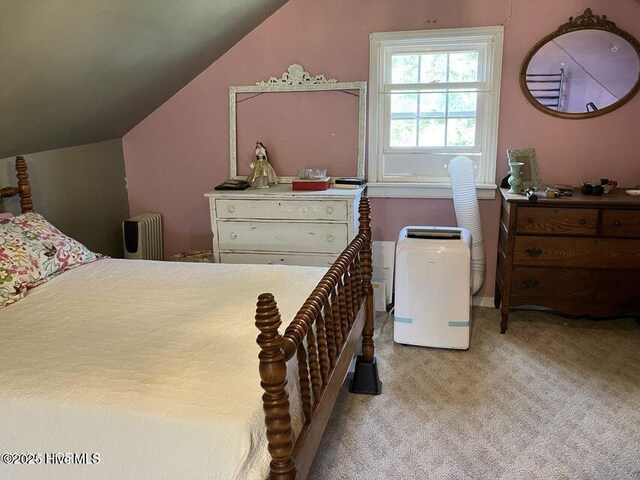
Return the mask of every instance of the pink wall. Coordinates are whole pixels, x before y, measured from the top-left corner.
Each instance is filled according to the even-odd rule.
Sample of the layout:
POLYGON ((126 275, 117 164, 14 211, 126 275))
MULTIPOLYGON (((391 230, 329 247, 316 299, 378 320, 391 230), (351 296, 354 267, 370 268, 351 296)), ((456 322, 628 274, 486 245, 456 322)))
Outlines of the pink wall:
POLYGON ((357 174, 357 160, 359 99, 353 92, 331 91, 330 92, 278 93, 239 95, 236 111, 237 125, 237 161, 239 175, 248 175, 251 171, 249 165, 255 158, 255 142, 259 140, 266 146, 269 161, 279 176, 296 176, 301 168, 319 168, 328 169, 328 174, 335 177, 346 176, 353 176, 357 174))
MULTIPOLYGON (((289 64, 299 62, 312 74, 323 73, 340 81, 367 80, 369 64, 369 36, 371 32, 498 25, 505 24, 505 39, 499 134, 499 179, 506 173, 504 149, 534 146, 537 150, 541 175, 545 181, 577 184, 584 179, 606 177, 619 179, 628 184, 640 183, 640 95, 619 110, 591 120, 572 121, 553 118, 538 111, 528 104, 519 89, 518 79, 520 63, 531 45, 589 6, 597 14, 603 14, 640 39, 640 5, 632 0, 569 0, 561 2, 554 0, 402 0, 291 0, 123 138, 131 215, 147 210, 161 211, 165 219, 166 254, 188 249, 209 248, 211 238, 207 204, 202 194, 228 177, 228 85, 248 85, 282 73, 289 64)), ((401 227, 408 224, 454 225, 455 219, 451 200, 373 199, 375 239, 394 240, 401 227)), ((481 295, 491 295, 493 291, 499 201, 480 201, 487 248, 487 274, 481 295)))

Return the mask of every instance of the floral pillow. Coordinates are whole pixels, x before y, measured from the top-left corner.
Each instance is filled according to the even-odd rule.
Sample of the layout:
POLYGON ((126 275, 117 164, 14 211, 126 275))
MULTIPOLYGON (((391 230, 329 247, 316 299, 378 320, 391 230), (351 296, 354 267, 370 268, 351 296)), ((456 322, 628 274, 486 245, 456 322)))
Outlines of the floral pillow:
POLYGON ((16 301, 23 297, 27 290, 38 285, 44 281, 44 276, 40 265, 36 257, 27 247, 26 243, 19 238, 15 237, 4 230, 0 229, 0 308, 16 301))
POLYGON ((17 298, 21 298, 26 290, 70 269, 96 260, 102 256, 92 252, 81 243, 65 235, 47 221, 38 213, 25 213, 10 219, 0 221, 0 258, 3 263, 0 268, 5 268, 5 281, 0 280, 0 295, 5 295, 0 300, 0 307, 4 298, 13 298, 15 291, 19 292, 17 298), (8 262, 9 268, 5 267, 4 262, 8 262))

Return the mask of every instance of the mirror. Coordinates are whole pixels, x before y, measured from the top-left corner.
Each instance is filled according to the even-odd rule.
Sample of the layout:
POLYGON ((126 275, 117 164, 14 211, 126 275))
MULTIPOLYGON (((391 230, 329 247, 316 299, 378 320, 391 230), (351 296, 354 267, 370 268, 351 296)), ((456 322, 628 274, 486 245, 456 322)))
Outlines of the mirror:
POLYGON ((543 112, 557 117, 574 119, 595 117, 619 108, 632 98, 640 87, 640 43, 631 35, 618 27, 604 16, 594 15, 589 8, 581 15, 571 19, 555 31, 541 40, 529 51, 522 64, 520 74, 520 86, 527 100, 535 107, 543 112))
POLYGON ((280 78, 272 77, 268 80, 251 86, 230 86, 230 177, 243 180, 250 172, 249 164, 254 160, 255 141, 262 141, 267 149, 269 161, 278 175, 281 183, 290 183, 301 168, 312 168, 327 169, 330 176, 356 176, 364 178, 364 160, 366 101, 366 82, 338 82, 323 75, 311 76, 300 64, 292 64, 280 78))

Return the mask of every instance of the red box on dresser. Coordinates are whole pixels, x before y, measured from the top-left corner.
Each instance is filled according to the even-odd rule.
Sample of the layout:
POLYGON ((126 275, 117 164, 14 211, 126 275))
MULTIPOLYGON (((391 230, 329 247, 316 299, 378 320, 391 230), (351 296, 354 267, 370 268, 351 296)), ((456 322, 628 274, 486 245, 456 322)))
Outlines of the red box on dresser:
POLYGON ((321 191, 329 189, 331 180, 330 176, 325 178, 323 179, 294 179, 292 182, 292 191, 321 191))

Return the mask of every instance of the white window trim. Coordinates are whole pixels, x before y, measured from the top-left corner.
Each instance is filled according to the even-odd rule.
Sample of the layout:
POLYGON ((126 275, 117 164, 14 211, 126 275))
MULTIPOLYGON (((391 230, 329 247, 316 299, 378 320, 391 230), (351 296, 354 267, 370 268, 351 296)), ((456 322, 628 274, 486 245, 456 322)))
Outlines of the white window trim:
POLYGON ((464 41, 487 41, 490 53, 487 60, 491 63, 491 80, 492 90, 487 102, 488 106, 486 136, 484 140, 484 159, 481 164, 476 187, 479 199, 495 199, 497 186, 495 182, 497 159, 497 137, 502 65, 504 28, 501 26, 487 27, 427 30, 419 31, 374 33, 370 34, 369 122, 368 169, 368 195, 372 197, 411 198, 452 198, 451 182, 397 182, 383 181, 382 162, 383 164, 384 120, 380 114, 384 109, 381 92, 384 71, 380 68, 385 54, 385 48, 417 43, 421 40, 426 40, 431 45, 436 42, 450 43, 457 40, 464 41))

